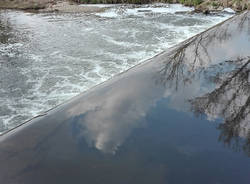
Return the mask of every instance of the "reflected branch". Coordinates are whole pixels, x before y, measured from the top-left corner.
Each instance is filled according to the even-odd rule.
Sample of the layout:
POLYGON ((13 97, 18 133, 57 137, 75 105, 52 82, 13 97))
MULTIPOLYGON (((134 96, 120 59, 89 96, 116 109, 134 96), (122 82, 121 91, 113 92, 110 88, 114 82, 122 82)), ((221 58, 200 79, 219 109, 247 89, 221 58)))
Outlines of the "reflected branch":
MULTIPOLYGON (((163 61, 163 65, 159 71, 160 75, 155 82, 165 86, 175 84, 176 91, 178 89, 178 85, 181 81, 185 85, 187 81, 191 82, 195 75, 205 70, 207 66, 214 64, 219 64, 213 58, 214 53, 211 53, 211 48, 215 48, 219 45, 227 42, 225 41, 231 40, 234 34, 238 34, 246 28, 249 29, 248 25, 250 17, 250 13, 244 12, 236 22, 233 18, 229 21, 221 26, 217 26, 212 28, 206 32, 202 33, 191 38, 185 41, 174 48, 167 54, 166 53, 165 61, 163 61)), ((237 62, 245 58, 238 58, 237 62)), ((221 60, 220 62, 229 62, 221 60)))
POLYGON ((192 108, 191 110, 197 115, 206 114, 210 118, 215 119, 221 117, 225 120, 217 127, 221 132, 219 140, 223 142, 230 147, 239 151, 242 148, 250 157, 250 80, 250 66, 249 68, 250 58, 240 67, 233 72, 220 84, 218 88, 207 94, 201 97, 198 97, 190 101, 192 108))

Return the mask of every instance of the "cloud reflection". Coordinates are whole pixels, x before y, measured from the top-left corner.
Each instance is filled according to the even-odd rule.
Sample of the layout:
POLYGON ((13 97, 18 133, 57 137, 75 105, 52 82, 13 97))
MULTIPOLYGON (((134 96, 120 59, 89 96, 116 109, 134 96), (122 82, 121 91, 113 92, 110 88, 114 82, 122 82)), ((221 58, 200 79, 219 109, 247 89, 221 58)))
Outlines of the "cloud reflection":
MULTIPOLYGON (((72 116, 81 115, 81 117, 78 121, 82 129, 80 138, 82 135, 91 147, 92 146, 106 153, 114 153, 118 148, 131 133, 133 129, 145 126, 142 120, 145 116, 147 111, 154 105, 163 92, 162 88, 155 87, 154 83, 149 83, 147 79, 151 76, 148 72, 148 76, 140 76, 140 74, 126 79, 125 84, 129 84, 129 88, 125 85, 113 84, 112 89, 102 91, 100 96, 90 97, 87 101, 78 104, 69 110, 69 115, 72 116), (137 79, 133 80, 135 76, 137 79), (113 87, 117 85, 120 87, 113 87)), ((120 82, 123 83, 122 79, 120 82)))
MULTIPOLYGON (((137 67, 122 75, 96 88, 94 92, 90 90, 77 104, 73 104, 68 113, 68 117, 78 117, 77 122, 79 131, 77 137, 78 140, 84 139, 89 145, 105 153, 115 153, 134 129, 146 126, 144 119, 151 107, 154 107, 158 100, 165 98, 169 99, 168 107, 179 111, 190 112, 191 104, 195 112, 205 113, 211 118, 223 117, 227 122, 227 117, 233 117, 238 114, 235 108, 241 109, 238 101, 244 105, 249 98, 249 93, 239 91, 241 82, 248 81, 249 76, 242 78, 238 78, 235 83, 224 89, 224 92, 211 98, 209 94, 213 94, 219 85, 215 80, 218 75, 223 74, 221 80, 226 79, 231 72, 244 64, 249 54, 249 47, 240 48, 238 44, 246 42, 242 40, 238 43, 237 38, 247 37, 246 28, 247 24, 238 25, 234 24, 234 18, 226 23, 207 32, 192 38, 172 49, 171 51, 160 54, 142 67, 137 67), (209 108, 202 107, 207 104, 210 104, 209 108), (230 103, 230 108, 227 108, 227 103, 230 103), (230 102, 232 96, 234 103, 230 102), (236 98, 234 94, 240 94, 236 98)), ((245 128, 249 126, 249 110, 244 111, 245 115, 240 126, 245 128)), ((248 12, 241 15, 239 19, 248 20, 248 12)), ((225 134, 225 128, 222 128, 222 134, 225 134)), ((241 72, 242 76, 245 73, 241 72)), ((241 132, 239 134, 246 134, 241 132)))

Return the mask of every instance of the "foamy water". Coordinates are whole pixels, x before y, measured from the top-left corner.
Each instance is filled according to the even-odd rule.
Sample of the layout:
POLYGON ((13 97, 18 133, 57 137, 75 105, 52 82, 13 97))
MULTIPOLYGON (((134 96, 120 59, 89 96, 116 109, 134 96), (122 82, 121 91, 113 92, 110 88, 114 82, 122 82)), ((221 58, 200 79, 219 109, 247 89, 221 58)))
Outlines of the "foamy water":
POLYGON ((11 11, 0 11, 0 119, 0 132, 3 132, 41 113, 102 82, 123 71, 188 38, 232 16, 226 14, 222 15, 212 16, 180 14, 175 13, 179 11, 188 11, 192 9, 178 5, 157 5, 145 5, 137 7, 118 5, 109 7, 105 12, 92 14, 58 14, 54 13, 42 14, 35 14, 11 11))

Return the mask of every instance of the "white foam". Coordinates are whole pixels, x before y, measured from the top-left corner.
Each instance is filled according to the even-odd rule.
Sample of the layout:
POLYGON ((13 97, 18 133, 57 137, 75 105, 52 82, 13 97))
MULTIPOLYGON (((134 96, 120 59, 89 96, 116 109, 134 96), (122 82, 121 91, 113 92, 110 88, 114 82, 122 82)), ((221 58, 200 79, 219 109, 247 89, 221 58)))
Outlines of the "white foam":
POLYGON ((235 14, 235 11, 230 8, 225 8, 223 11, 228 13, 235 14))
POLYGON ((94 7, 105 8, 114 7, 119 5, 121 4, 81 4, 78 6, 87 7, 94 7))
POLYGON ((135 8, 128 5, 123 5, 115 6, 109 9, 104 12, 97 13, 95 14, 101 17, 114 18, 128 16, 139 16, 143 17, 153 13, 154 14, 166 14, 170 13, 173 14, 177 12, 186 12, 194 10, 195 9, 191 7, 187 7, 180 4, 166 4, 154 3, 156 4, 148 5, 141 5, 141 7, 137 7, 135 8))
MULTIPOLYGON (((0 50, 1 56, 11 57, 17 63, 22 62, 27 65, 16 66, 15 70, 19 71, 21 76, 25 76, 26 93, 16 97, 0 96, 0 102, 3 101, 11 110, 11 114, 0 116, 5 127, 10 128, 44 111, 49 109, 78 94, 147 59, 177 43, 184 40, 229 17, 231 15, 221 16, 183 15, 173 15, 178 11, 188 11, 192 9, 178 5, 167 5, 155 4, 153 5, 142 5, 135 8, 128 7, 126 12, 123 16, 117 12, 117 7, 122 5, 114 5, 99 15, 106 17, 113 17, 113 19, 104 20, 94 16, 89 16, 69 14, 26 14, 22 12, 11 12, 9 15, 5 16, 11 24, 15 25, 15 29, 18 29, 18 36, 23 34, 29 39, 19 41, 19 43, 7 44, 0 44, 0 50), (177 25, 165 16, 165 21, 160 21, 161 16, 171 13, 171 17, 175 16, 176 20, 181 20, 187 17, 196 20, 205 20, 200 23, 189 25, 177 25), (157 19, 152 20, 147 14, 150 13, 157 14, 157 19)), ((7 93, 5 88, 0 90, 1 95, 7 93)), ((21 87, 16 85, 16 90, 21 87)), ((12 74, 11 70, 5 69, 12 74)))
POLYGON ((100 13, 99 13, 94 14, 101 17, 112 18, 119 17, 119 16, 116 12, 115 10, 110 10, 100 13))

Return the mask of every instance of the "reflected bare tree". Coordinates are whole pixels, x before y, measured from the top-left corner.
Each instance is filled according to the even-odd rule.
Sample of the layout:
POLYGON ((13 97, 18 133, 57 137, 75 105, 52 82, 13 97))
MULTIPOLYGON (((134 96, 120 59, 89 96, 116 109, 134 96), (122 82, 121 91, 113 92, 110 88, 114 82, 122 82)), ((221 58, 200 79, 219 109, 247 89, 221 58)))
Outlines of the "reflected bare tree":
POLYGON ((202 43, 203 35, 199 35, 191 38, 187 40, 180 45, 175 48, 166 55, 167 60, 164 61, 163 66, 160 70, 160 72, 159 70, 160 76, 156 82, 164 85, 169 84, 171 85, 174 84, 176 88, 177 91, 178 87, 178 83, 181 81, 185 83, 191 80, 189 79, 193 76, 191 71, 186 70, 185 65, 189 57, 188 58, 187 50, 193 49, 192 53, 194 53, 192 61, 192 68, 194 71, 195 65, 198 61, 203 63, 206 58, 210 61, 210 57, 205 47, 202 43), (185 79, 186 80, 182 80, 180 79, 185 79), (205 56, 204 54, 200 53, 205 53, 205 56))
POLYGON ((237 17, 230 20, 223 24, 215 27, 205 32, 191 38, 173 48, 167 53, 161 55, 162 67, 157 75, 156 82, 162 85, 170 87, 173 85, 177 91, 179 85, 190 85, 195 79, 206 78, 208 82, 217 86, 210 92, 200 97, 197 97, 189 101, 191 105, 191 110, 197 115, 205 114, 211 119, 222 118, 225 120, 218 127, 221 133, 219 139, 230 147, 236 150, 244 150, 250 157, 250 74, 250 60, 249 45, 246 44, 246 48, 242 48, 242 45, 238 45, 236 41, 242 37, 249 40, 250 30, 250 12, 248 11, 237 17))
MULTIPOLYGON (((215 58, 217 56, 213 56, 214 53, 211 53, 211 48, 216 48, 219 43, 225 43, 229 40, 231 40, 234 34, 238 34, 243 31, 249 30, 250 14, 249 12, 245 12, 240 16, 235 19, 233 18, 223 25, 214 27, 207 31, 193 37, 187 40, 173 48, 167 53, 164 56, 162 64, 163 64, 159 72, 160 74, 155 82, 165 86, 174 84, 177 91, 178 85, 181 82, 185 84, 188 82, 192 82, 192 78, 196 75, 203 71, 206 66, 214 64, 218 64, 215 58)), ((238 61, 244 59, 244 58, 238 58, 238 61)), ((228 60, 224 60, 224 62, 228 62, 228 60)), ((229 61, 233 62, 234 60, 229 61)))
POLYGON ((245 63, 245 64, 229 74, 225 79, 219 79, 217 83, 220 83, 218 88, 207 94, 201 97, 198 97, 190 101, 192 106, 192 110, 196 115, 204 114, 213 119, 219 118, 223 118, 224 122, 219 125, 218 128, 221 132, 220 135, 219 140, 223 142, 230 147, 236 150, 240 150, 243 149, 250 157, 250 58, 245 63))

